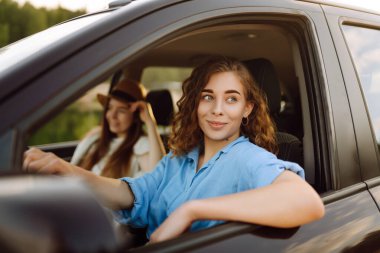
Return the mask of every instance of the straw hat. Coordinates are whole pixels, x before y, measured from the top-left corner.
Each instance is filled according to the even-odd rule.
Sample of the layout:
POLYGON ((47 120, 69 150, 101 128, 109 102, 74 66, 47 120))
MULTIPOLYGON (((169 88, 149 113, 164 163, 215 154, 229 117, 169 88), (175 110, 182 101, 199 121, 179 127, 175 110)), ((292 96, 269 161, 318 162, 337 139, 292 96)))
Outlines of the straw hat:
POLYGON ((105 107, 110 98, 113 98, 118 100, 122 102, 134 102, 140 100, 144 100, 145 98, 145 90, 143 86, 137 82, 133 80, 128 79, 124 79, 120 81, 116 84, 116 85, 108 95, 101 94, 97 94, 97 98, 100 103, 105 107))

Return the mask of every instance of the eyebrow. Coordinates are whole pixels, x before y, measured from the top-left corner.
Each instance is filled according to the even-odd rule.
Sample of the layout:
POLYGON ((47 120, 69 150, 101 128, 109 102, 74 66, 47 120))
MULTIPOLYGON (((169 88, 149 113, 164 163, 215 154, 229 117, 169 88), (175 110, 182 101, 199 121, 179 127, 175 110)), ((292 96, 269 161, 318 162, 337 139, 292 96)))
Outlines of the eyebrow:
POLYGON ((226 94, 235 93, 241 95, 240 92, 239 92, 236 90, 228 90, 225 92, 226 94))
MULTIPOLYGON (((225 94, 229 94, 234 93, 241 95, 241 93, 236 90, 229 90, 225 91, 225 94)), ((202 92, 210 93, 214 93, 212 89, 203 89, 202 92)))

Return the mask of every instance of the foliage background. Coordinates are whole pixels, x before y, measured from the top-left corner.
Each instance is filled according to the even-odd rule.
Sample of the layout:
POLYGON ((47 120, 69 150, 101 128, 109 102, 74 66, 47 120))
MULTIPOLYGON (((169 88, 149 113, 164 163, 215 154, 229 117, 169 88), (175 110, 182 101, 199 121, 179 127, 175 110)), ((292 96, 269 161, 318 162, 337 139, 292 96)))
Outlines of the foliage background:
POLYGON ((49 27, 66 20, 86 13, 84 10, 79 10, 74 12, 60 7, 56 9, 36 8, 27 1, 22 7, 17 3, 11 0, 0 0, 0 47, 4 47, 6 45, 43 30, 49 27))

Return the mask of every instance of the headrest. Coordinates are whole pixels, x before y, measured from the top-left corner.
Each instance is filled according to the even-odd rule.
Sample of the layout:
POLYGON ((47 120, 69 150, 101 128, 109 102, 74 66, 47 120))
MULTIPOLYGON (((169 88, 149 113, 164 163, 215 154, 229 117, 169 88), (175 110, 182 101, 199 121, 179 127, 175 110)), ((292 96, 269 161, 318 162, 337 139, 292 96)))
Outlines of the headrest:
POLYGON ((148 101, 151 105, 156 121, 158 125, 169 126, 171 123, 172 118, 174 114, 174 111, 172 97, 169 91, 170 90, 163 89, 161 90, 153 90, 149 92, 148 93, 146 97, 147 103, 148 101))
POLYGON ((279 113, 281 104, 281 98, 280 83, 276 73, 273 64, 268 60, 264 58, 255 59, 249 60, 243 62, 253 77, 256 81, 260 89, 266 94, 268 102, 269 110, 272 115, 279 113))

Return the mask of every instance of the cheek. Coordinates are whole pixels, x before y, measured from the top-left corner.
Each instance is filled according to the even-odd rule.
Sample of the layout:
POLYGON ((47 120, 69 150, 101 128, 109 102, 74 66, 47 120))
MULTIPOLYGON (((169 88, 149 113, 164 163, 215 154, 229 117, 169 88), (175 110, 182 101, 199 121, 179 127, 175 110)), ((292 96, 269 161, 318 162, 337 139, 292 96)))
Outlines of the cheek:
POLYGON ((244 107, 237 105, 233 105, 235 106, 227 106, 225 110, 226 114, 232 119, 241 119, 243 117, 244 113, 244 107))
POLYGON ((198 106, 197 113, 198 118, 203 117, 201 116, 207 114, 208 110, 209 112, 209 107, 210 107, 209 103, 201 102, 200 102, 198 106))
POLYGON ((132 113, 127 114, 123 115, 121 119, 125 125, 129 125, 133 119, 133 117, 132 113))
POLYGON ((111 114, 108 112, 106 112, 105 115, 106 120, 109 120, 111 118, 111 114))

